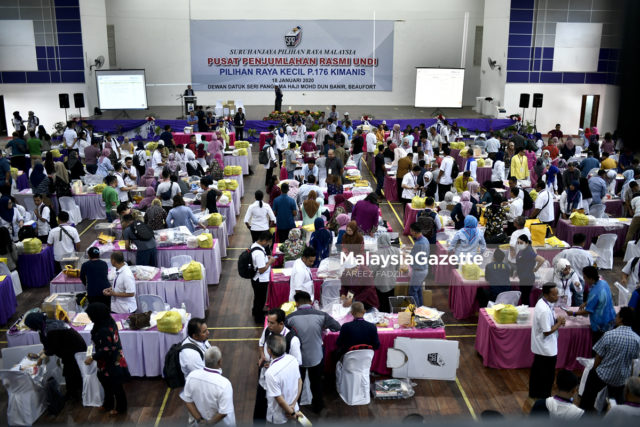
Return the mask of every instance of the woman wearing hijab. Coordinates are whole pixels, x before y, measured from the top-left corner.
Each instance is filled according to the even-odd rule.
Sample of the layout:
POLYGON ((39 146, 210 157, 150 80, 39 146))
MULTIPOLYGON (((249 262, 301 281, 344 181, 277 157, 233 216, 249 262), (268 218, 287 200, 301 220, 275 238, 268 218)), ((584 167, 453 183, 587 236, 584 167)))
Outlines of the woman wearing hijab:
MULTIPOLYGON (((375 265, 370 265, 372 271, 379 302, 379 309, 381 312, 390 313, 389 297, 394 296, 395 286, 399 266, 398 262, 382 268, 382 262, 375 265)), ((389 233, 380 233, 377 239, 377 250, 376 255, 387 257, 399 257, 401 253, 400 249, 391 245, 391 239, 389 233)))
POLYGON ((347 224, 349 223, 350 219, 348 215, 346 214, 341 214, 336 217, 337 226, 337 245, 340 245, 342 242, 342 238, 343 238, 346 231, 347 224))
POLYGON ((545 261, 545 259, 541 256, 536 254, 531 244, 531 241, 528 236, 523 234, 519 236, 517 240, 516 271, 520 282, 521 300, 522 304, 528 305, 530 293, 535 281, 535 274, 545 261))
POLYGON ((179 171, 180 167, 180 165, 178 161, 176 161, 175 157, 175 153, 170 153, 168 159, 167 164, 164 166, 169 170, 170 174, 175 174, 179 171))
POLYGON ((312 190, 308 193, 307 200, 303 201, 302 215, 303 221, 303 225, 313 224, 317 218, 321 217, 321 209, 323 205, 323 199, 319 197, 316 192, 312 190))
POLYGON ((39 193, 38 189, 43 180, 46 180, 47 176, 44 171, 44 165, 41 163, 36 163, 31 172, 29 179, 31 187, 33 194, 37 194, 39 193))
POLYGON ((78 157, 78 153, 74 151, 70 151, 69 156, 67 162, 67 167, 71 173, 70 174, 70 179, 75 180, 79 179, 86 174, 85 173, 84 167, 82 163, 78 157))
POLYGON ((466 217, 470 215, 477 219, 479 215, 477 210, 476 203, 471 200, 469 190, 462 193, 460 198, 460 202, 456 204, 454 208, 451 212, 451 217, 455 225, 455 229, 462 229, 464 225, 466 217))
POLYGON ((431 197, 435 198, 435 195, 437 191, 437 182, 433 178, 433 172, 429 171, 424 172, 422 185, 424 190, 425 197, 431 197))
POLYGON ((143 210, 149 208, 156 197, 156 195, 155 190, 151 187, 146 187, 145 192, 145 196, 138 204, 138 209, 143 210))
POLYGON ((345 213, 351 213, 352 207, 351 205, 345 197, 344 194, 336 194, 334 197, 335 209, 339 208, 339 207, 343 209, 345 213))
POLYGON ((392 130, 390 134, 390 136, 392 143, 396 144, 396 147, 400 147, 402 143, 402 135, 401 128, 399 124, 394 124, 392 130))
POLYGON ((324 227, 324 220, 321 218, 316 218, 314 222, 315 231, 312 234, 310 239, 309 246, 314 248, 316 251, 316 261, 313 266, 314 268, 318 267, 321 261, 329 256, 333 239, 333 234, 324 227))
POLYGON ((69 175, 64 163, 60 162, 55 162, 55 171, 54 184, 56 196, 59 198, 62 197, 73 197, 70 184, 69 175))
POLYGON ((215 154, 220 153, 221 153, 223 149, 223 145, 221 141, 218 139, 216 134, 215 133, 212 135, 212 139, 209 143, 207 147, 207 153, 210 155, 209 160, 212 160, 215 154))
POLYGON ((480 199, 479 188, 480 190, 480 184, 476 181, 469 181, 467 185, 467 190, 469 191, 472 202, 478 203, 480 199))
POLYGON ((377 231, 379 222, 379 204, 377 196, 372 192, 367 195, 365 199, 357 202, 354 207, 352 212, 351 219, 356 222, 363 231, 364 234, 371 235, 377 231))
POLYGON ((153 198, 155 199, 151 202, 151 206, 146 210, 144 217, 144 222, 152 228, 152 230, 159 230, 167 228, 166 222, 167 212, 163 209, 161 200, 157 198, 153 198))
POLYGON ((94 353, 85 360, 85 364, 90 365, 95 359, 98 369, 98 378, 103 387, 105 395, 102 408, 111 415, 124 414, 127 410, 127 399, 122 384, 130 376, 126 360, 123 353, 117 325, 111 316, 107 307, 101 303, 92 303, 87 307, 86 312, 93 324, 91 332, 91 338, 94 345, 94 353))
POLYGON ((571 157, 575 156, 576 150, 575 144, 571 136, 567 136, 566 142, 564 144, 560 151, 562 158, 563 158, 568 161, 571 157))
POLYGON ((14 242, 18 240, 18 231, 24 225, 24 220, 17 209, 14 208, 13 203, 8 196, 2 196, 0 199, 0 227, 4 227, 7 228, 11 237, 14 242))
POLYGON ((467 254, 474 255, 478 254, 486 249, 486 242, 482 233, 482 232, 477 229, 478 223, 477 219, 473 216, 469 215, 464 220, 464 228, 457 231, 449 241, 447 245, 449 253, 453 253, 458 256, 462 254, 467 254))
POLYGON ((221 152, 214 155, 214 160, 210 163, 209 172, 213 179, 217 181, 224 178, 224 174, 223 171, 224 165, 221 152))
POLYGON ((357 255, 363 253, 364 247, 364 239, 362 234, 360 233, 358 225, 355 221, 351 220, 346 226, 345 233, 342 238, 341 245, 342 245, 341 250, 346 253, 354 253, 357 255))
POLYGON ((38 366, 42 363, 46 357, 55 356, 61 359, 63 366, 63 375, 66 381, 66 388, 67 398, 80 398, 82 394, 83 383, 81 374, 75 359, 75 354, 79 352, 86 352, 87 346, 81 335, 62 321, 48 319, 44 313, 31 313, 24 319, 24 324, 30 329, 39 333, 39 337, 44 349, 38 355, 38 366))
POLYGON ((288 235, 288 239, 280 246, 280 250, 284 255, 284 262, 293 261, 301 258, 303 252, 306 246, 304 240, 302 240, 302 233, 300 228, 294 228, 289 231, 288 235))
POLYGON ((552 164, 546 172, 546 181, 547 189, 554 193, 558 193, 558 183, 559 179, 557 179, 560 173, 559 168, 552 164))
POLYGON ((492 203, 493 195, 495 191, 492 189, 488 190, 487 188, 489 187, 491 183, 489 182, 485 182, 483 186, 480 187, 480 194, 479 192, 480 199, 478 203, 482 205, 487 205, 492 203))
POLYGON ((111 154, 111 150, 107 148, 102 150, 102 154, 98 160, 98 167, 96 173, 97 176, 106 177, 109 173, 114 171, 114 168, 109 157, 111 154))
POLYGON ((141 176, 140 181, 140 186, 145 187, 151 187, 155 188, 156 179, 154 175, 154 171, 153 168, 147 168, 144 175, 141 176))
POLYGON ((569 261, 563 257, 557 260, 555 267, 553 280, 558 288, 558 300, 556 305, 562 307, 576 307, 582 305, 583 293, 583 288, 577 273, 572 269, 569 261))
POLYGON ((580 189, 580 185, 579 181, 575 180, 570 185, 562 194, 560 200, 560 208, 563 218, 567 219, 571 213, 575 210, 582 209, 582 204, 583 198, 580 189))
MULTIPOLYGON (((511 162, 512 158, 516 155, 515 149, 515 145, 513 141, 510 141, 507 146, 506 151, 505 149, 503 161, 507 169, 510 169, 511 162)), ((507 176, 509 175, 508 173, 507 176)))
POLYGON ((497 194, 492 199, 492 203, 485 209, 484 216, 486 220, 486 226, 484 235, 487 243, 494 244, 499 244, 504 243, 508 240, 508 236, 504 233, 504 227, 507 217, 505 209, 501 204, 502 202, 502 197, 497 194))
POLYGON ((541 132, 540 134, 539 132, 534 134, 536 150, 535 152, 536 156, 540 156, 542 152, 542 148, 544 147, 544 142, 541 132))
POLYGON ((606 132, 604 136, 603 142, 601 143, 600 150, 601 152, 605 153, 605 152, 611 155, 615 154, 615 142, 611 133, 607 132, 606 132))
POLYGON ((380 125, 376 130, 375 136, 376 135, 377 142, 384 142, 386 138, 385 133, 384 126, 382 125, 380 125))
POLYGON ((582 177, 579 179, 580 187, 580 192, 582 196, 582 206, 581 206, 584 210, 585 215, 589 215, 589 207, 591 203, 592 199, 592 194, 589 187, 588 183, 588 179, 582 177))

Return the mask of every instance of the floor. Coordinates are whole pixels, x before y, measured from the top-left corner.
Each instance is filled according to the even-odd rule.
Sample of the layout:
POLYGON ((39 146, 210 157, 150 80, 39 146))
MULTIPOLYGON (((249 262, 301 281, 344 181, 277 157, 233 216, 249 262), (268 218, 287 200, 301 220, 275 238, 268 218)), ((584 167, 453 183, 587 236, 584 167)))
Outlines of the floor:
MULTIPOLYGON (((431 286, 433 293, 433 305, 446 313, 444 317, 448 339, 458 340, 461 352, 457 381, 438 381, 416 380, 415 397, 405 400, 373 401, 367 406, 349 407, 336 395, 334 378, 325 378, 325 395, 326 410, 317 416, 307 408, 302 408, 312 422, 353 420, 368 421, 386 419, 398 421, 410 413, 419 413, 426 417, 459 417, 470 420, 486 410, 496 410, 505 414, 516 415, 528 412, 531 404, 527 397, 529 369, 503 370, 485 368, 474 348, 477 318, 454 320, 447 303, 447 287, 431 286)), ((238 423, 251 423, 258 372, 256 363, 258 358, 257 341, 262 330, 252 322, 250 314, 252 292, 249 282, 238 277, 236 267, 238 253, 250 245, 250 235, 240 222, 231 238, 228 258, 223 259, 223 268, 220 285, 209 287, 210 304, 207 319, 211 334, 211 343, 220 347, 223 355, 223 371, 233 385, 236 416, 238 423)), ((37 424, 114 423, 184 423, 188 414, 179 396, 179 390, 169 390, 160 378, 134 379, 125 385, 129 403, 128 414, 111 417, 94 408, 84 408, 78 403, 69 402, 59 416, 42 415, 37 424)), ((39 305, 48 294, 48 288, 28 289, 18 297, 18 314, 39 305)), ((264 168, 258 167, 255 175, 245 177, 245 194, 240 218, 244 217, 247 207, 253 200, 251 194, 264 184, 264 168)), ((401 222, 402 208, 398 203, 381 202, 384 216, 396 231, 403 228, 401 222)), ((95 222, 83 221, 78 227, 82 240, 81 249, 85 250, 96 237, 95 222)), ((614 270, 602 273, 611 284, 620 277, 621 262, 618 258, 614 270)), ((3 387, 0 391, 0 414, 6 414, 7 396, 3 387)), ((6 324, 0 332, 0 347, 6 346, 6 324)), ((403 243, 411 243, 403 235, 403 243)), ((15 314, 9 325, 18 318, 15 314)), ((254 166, 258 162, 254 153, 254 166)), ((366 177, 373 182, 371 174, 366 177)))

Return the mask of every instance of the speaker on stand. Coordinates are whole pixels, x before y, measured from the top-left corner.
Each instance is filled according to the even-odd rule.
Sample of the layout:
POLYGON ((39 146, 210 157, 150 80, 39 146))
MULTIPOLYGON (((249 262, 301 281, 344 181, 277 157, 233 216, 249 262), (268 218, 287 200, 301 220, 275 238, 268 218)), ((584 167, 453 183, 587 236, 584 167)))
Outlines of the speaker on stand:
POLYGON ((519 107, 523 109, 522 114, 522 118, 521 123, 524 124, 524 117, 525 109, 530 107, 529 106, 530 98, 530 94, 526 93, 521 93, 520 96, 519 107))
POLYGON ((534 93, 533 96, 533 103, 532 105, 534 109, 535 107, 534 125, 534 129, 537 133, 537 109, 542 107, 543 103, 543 94, 541 93, 534 93))
POLYGON ((62 94, 59 94, 59 107, 65 109, 65 122, 69 121, 68 120, 67 113, 67 109, 70 108, 69 99, 69 94, 64 93, 60 93, 62 94))
POLYGON ((79 111, 79 116, 81 122, 82 120, 81 109, 85 107, 84 97, 84 93, 76 93, 73 95, 74 99, 74 105, 79 111))

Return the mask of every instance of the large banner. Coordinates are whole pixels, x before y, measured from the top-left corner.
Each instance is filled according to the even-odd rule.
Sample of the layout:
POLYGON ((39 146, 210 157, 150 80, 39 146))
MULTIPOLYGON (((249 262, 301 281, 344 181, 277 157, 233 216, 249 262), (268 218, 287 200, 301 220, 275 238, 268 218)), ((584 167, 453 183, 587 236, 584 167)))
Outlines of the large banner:
POLYGON ((234 21, 191 20, 191 65, 192 83, 195 90, 221 91, 225 90, 242 91, 272 90, 276 84, 284 90, 297 91, 331 90, 348 91, 391 91, 393 66, 393 21, 334 20, 296 21, 283 20, 279 21, 242 20, 234 21))

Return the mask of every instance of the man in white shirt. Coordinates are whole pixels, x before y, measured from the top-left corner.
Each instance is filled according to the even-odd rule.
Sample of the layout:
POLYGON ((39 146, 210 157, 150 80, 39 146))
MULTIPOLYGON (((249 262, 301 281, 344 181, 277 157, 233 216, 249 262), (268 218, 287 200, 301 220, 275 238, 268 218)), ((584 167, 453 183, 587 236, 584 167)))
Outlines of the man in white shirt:
POLYGON ((421 171, 420 166, 415 165, 417 166, 413 166, 411 173, 406 173, 402 179, 402 193, 401 198, 406 210, 406 205, 411 202, 413 198, 417 195, 419 190, 418 177, 421 171))
POLYGON ((375 128, 372 128, 371 130, 367 132, 365 138, 366 146, 367 160, 373 158, 374 152, 376 148, 377 142, 377 140, 375 132, 375 128))
POLYGON ((126 186, 135 188, 137 185, 137 169, 133 165, 133 161, 132 157, 126 157, 125 160, 124 181, 126 186))
POLYGON ((197 175, 198 176, 202 176, 202 168, 198 162, 195 153, 190 149, 185 147, 185 145, 177 145, 176 148, 176 160, 183 166, 184 166, 189 176, 197 175))
POLYGON ((256 323, 259 324, 264 324, 264 309, 266 302, 267 290, 270 279, 271 266, 275 261, 274 257, 267 255, 266 248, 270 247, 272 240, 272 234, 268 231, 263 231, 259 236, 256 242, 251 245, 250 249, 252 258, 253 266, 257 271, 251 281, 252 286, 254 293, 254 300, 252 310, 252 314, 256 323))
POLYGON ((511 187, 509 190, 511 197, 508 201, 502 202, 507 205, 508 205, 509 209, 507 213, 507 222, 512 223, 519 217, 523 215, 523 198, 519 196, 521 192, 526 190, 522 190, 516 187, 511 187))
POLYGON ((75 122, 71 121, 67 121, 67 126, 63 134, 63 138, 65 142, 66 147, 69 148, 75 148, 75 146, 78 136, 75 130, 75 122))
POLYGON ((34 214, 36 218, 37 228, 37 234, 39 239, 44 243, 46 243, 51 229, 50 226, 50 222, 51 218, 50 213, 50 208, 46 206, 43 202, 43 198, 41 194, 34 194, 33 199, 35 206, 34 214))
POLYGON ((326 128, 324 123, 320 123, 320 127, 316 132, 316 145, 319 151, 322 151, 325 143, 325 139, 329 134, 328 130, 326 128))
POLYGON ((170 181, 170 174, 168 170, 162 170, 162 181, 157 188, 156 195, 160 198, 162 205, 165 210, 170 210, 173 206, 173 197, 178 194, 181 194, 179 185, 178 185, 170 181))
POLYGON ((106 132, 104 136, 104 144, 103 148, 107 148, 111 150, 115 155, 118 160, 120 160, 121 159, 120 144, 116 137, 112 136, 109 132, 106 132))
POLYGON ((300 375, 299 364, 295 357, 286 353, 286 341, 284 337, 273 334, 267 340, 267 349, 272 360, 265 374, 266 391, 267 401, 267 422, 274 424, 284 424, 298 416, 299 412, 298 401, 301 395, 303 382, 300 375))
POLYGON ((447 146, 443 150, 445 156, 441 162, 438 177, 438 196, 440 201, 444 200, 444 197, 447 192, 451 190, 451 186, 453 182, 452 172, 454 160, 450 154, 450 150, 447 146))
POLYGON ((538 181, 536 184, 536 190, 538 191, 538 195, 535 201, 534 210, 531 214, 530 218, 538 218, 542 222, 552 226, 554 219, 554 203, 552 194, 547 189, 546 184, 542 181, 538 181))
POLYGON ((69 225, 68 226, 69 216, 68 212, 62 211, 58 214, 59 226, 51 230, 48 236, 47 241, 48 244, 53 246, 54 258, 56 261, 61 263, 61 267, 64 268, 62 261, 65 256, 78 251, 78 245, 80 241, 79 235, 76 228, 69 225))
POLYGON ((307 180, 308 182, 299 187, 297 196, 296 201, 298 205, 302 204, 304 200, 306 200, 308 195, 311 191, 315 191, 319 195, 324 195, 323 189, 316 185, 317 181, 317 177, 313 175, 309 175, 307 180))
POLYGON ((546 398, 550 396, 555 377, 555 371, 558 349, 557 343, 558 337, 558 329, 565 325, 565 317, 556 318, 553 307, 558 299, 558 290, 555 283, 550 282, 543 285, 542 292, 542 297, 537 303, 534 310, 531 334, 531 350, 534 355, 534 359, 530 373, 529 398, 546 398))
POLYGON ((302 361, 300 340, 295 333, 284 325, 286 315, 284 311, 280 309, 271 309, 267 315, 267 326, 264 330, 259 341, 259 356, 258 365, 260 370, 253 419, 262 421, 266 420, 267 409, 266 388, 265 374, 272 360, 267 347, 267 339, 272 335, 278 335, 285 338, 286 348, 286 353, 294 357, 300 366, 302 361))
POLYGON ((106 296, 111 296, 111 311, 115 313, 131 313, 135 312, 137 308, 137 304, 135 296, 136 288, 135 279, 133 274, 124 259, 123 253, 119 251, 114 251, 111 255, 111 264, 116 269, 116 273, 113 285, 111 288, 104 289, 103 294, 106 296))
POLYGON ((114 167, 116 180, 117 180, 117 188, 119 200, 121 202, 129 202, 129 191, 133 188, 126 185, 123 177, 124 175, 124 170, 122 164, 117 161, 114 167))
POLYGON ((164 144, 161 142, 159 142, 156 150, 153 151, 152 156, 152 162, 151 166, 154 171, 157 176, 161 173, 164 166, 164 162, 162 156, 161 149, 164 148, 164 144))
POLYGON ((302 257, 296 260, 293 265, 290 282, 290 286, 289 301, 294 301, 294 295, 299 291, 308 292, 313 302, 314 298, 314 285, 311 271, 310 269, 316 261, 316 250, 312 247, 305 247, 302 254, 302 257))
POLYGON ((312 158, 308 162, 304 164, 302 168, 301 173, 303 180, 303 182, 308 182, 308 178, 312 175, 316 178, 316 182, 318 181, 319 175, 319 169, 316 165, 316 160, 312 158))
POLYGON ((430 129, 429 127, 429 132, 428 139, 431 143, 432 148, 441 148, 441 146, 444 142, 444 141, 443 137, 439 134, 438 135, 437 130, 435 127, 431 127, 430 129))
POLYGON ((500 145, 500 141, 496 138, 495 137, 493 133, 490 133, 491 137, 486 141, 486 145, 485 150, 488 153, 496 153, 499 151, 500 145))
POLYGON ((187 330, 188 337, 182 343, 182 348, 179 355, 179 359, 182 372, 185 378, 192 372, 205 367, 205 363, 204 356, 206 351, 211 347, 208 341, 209 333, 205 319, 197 318, 193 318, 188 321, 187 330))
POLYGON ((306 127, 301 120, 297 120, 297 129, 296 133, 295 140, 298 146, 301 146, 302 144, 306 139, 306 134, 307 130, 306 127))
POLYGON ((515 218, 513 222, 515 229, 511 234, 509 244, 510 248, 509 249, 508 260, 511 264, 515 264, 518 251, 517 243, 518 239, 521 235, 526 235, 530 241, 531 235, 529 228, 525 228, 526 220, 523 216, 520 216, 515 218))
POLYGON ((80 133, 78 137, 77 146, 79 157, 83 160, 85 156, 84 152, 85 148, 89 147, 91 144, 85 135, 84 131, 80 131, 80 133))
POLYGON ((185 387, 180 395, 186 406, 189 413, 189 424, 221 424, 227 426, 235 426, 236 424, 233 401, 233 388, 231 382, 226 378, 222 376, 222 354, 218 347, 213 346, 207 349, 204 356, 204 368, 193 371, 186 379, 185 387))
POLYGON ((604 422, 610 422, 617 423, 622 426, 622 422, 630 422, 635 418, 637 423, 637 420, 640 415, 640 377, 630 377, 626 380, 623 392, 624 400, 611 407, 604 417, 604 422))

